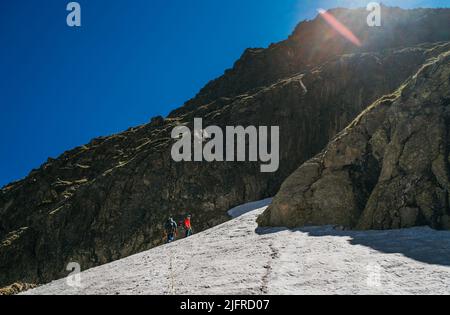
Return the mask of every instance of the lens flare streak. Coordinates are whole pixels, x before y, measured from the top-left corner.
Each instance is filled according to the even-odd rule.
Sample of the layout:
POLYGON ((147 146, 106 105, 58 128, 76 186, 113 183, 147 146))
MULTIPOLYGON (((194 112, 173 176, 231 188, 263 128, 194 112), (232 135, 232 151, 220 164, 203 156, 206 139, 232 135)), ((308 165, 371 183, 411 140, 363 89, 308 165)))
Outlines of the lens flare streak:
POLYGON ((362 44, 358 37, 347 27, 331 14, 325 10, 323 9, 318 9, 319 14, 320 14, 329 25, 345 38, 357 46, 361 48, 362 44))

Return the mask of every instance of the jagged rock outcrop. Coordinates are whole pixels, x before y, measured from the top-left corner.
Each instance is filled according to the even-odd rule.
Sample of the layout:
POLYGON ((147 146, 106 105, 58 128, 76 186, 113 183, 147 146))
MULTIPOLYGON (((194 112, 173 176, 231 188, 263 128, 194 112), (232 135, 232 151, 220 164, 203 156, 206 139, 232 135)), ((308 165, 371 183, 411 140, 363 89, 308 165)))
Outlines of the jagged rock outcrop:
POLYGON ((284 180, 303 163, 322 150, 329 140, 351 122, 366 106, 382 96, 393 92, 428 60, 449 49, 447 43, 421 44, 428 37, 434 41, 450 40, 449 30, 445 26, 449 22, 450 10, 432 10, 400 11, 398 18, 392 17, 392 23, 399 21, 413 34, 420 27, 425 27, 417 37, 391 34, 392 28, 373 30, 368 28, 360 10, 338 10, 334 13, 348 24, 363 32, 379 34, 357 50, 328 28, 320 19, 302 24, 288 41, 272 46, 266 50, 248 50, 232 70, 203 89, 198 96, 166 118, 156 117, 150 123, 113 136, 95 139, 88 144, 67 152, 56 159, 50 159, 40 168, 31 172, 27 178, 4 187, 0 193, 0 287, 16 282, 43 283, 67 275, 66 267, 69 262, 77 262, 85 269, 119 259, 161 244, 162 224, 169 213, 179 217, 187 212, 193 213, 193 222, 198 232, 229 219, 225 212, 234 206, 275 195, 284 180), (241 125, 280 126, 280 169, 274 174, 260 173, 260 163, 174 163, 170 154, 173 141, 170 136, 174 127, 184 125, 191 127, 195 117, 204 118, 204 125, 233 126, 241 125), (324 57, 312 54, 308 47, 314 47, 315 51, 327 51, 324 57), (396 41, 382 41, 383 33, 386 38, 397 37, 396 41), (341 55, 344 51, 352 54, 341 55))
POLYGON ((284 226, 295 227, 309 225, 325 225, 334 224, 348 228, 365 229, 393 229, 424 225, 439 229, 450 229, 450 50, 427 63, 424 67, 393 94, 382 98, 373 104, 331 142, 322 153, 304 164, 286 180, 271 207, 258 219, 261 226, 284 226))

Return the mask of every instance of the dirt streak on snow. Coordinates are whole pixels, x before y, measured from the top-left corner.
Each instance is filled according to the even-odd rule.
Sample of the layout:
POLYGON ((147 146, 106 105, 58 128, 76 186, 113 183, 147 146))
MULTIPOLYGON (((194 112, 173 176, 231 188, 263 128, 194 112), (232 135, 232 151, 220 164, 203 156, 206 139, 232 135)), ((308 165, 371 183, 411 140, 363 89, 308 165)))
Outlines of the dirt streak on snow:
POLYGON ((246 213, 251 207, 245 206, 232 212, 236 219, 189 238, 83 272, 81 276, 82 288, 70 288, 63 279, 25 293, 28 294, 172 294, 312 294, 450 294, 450 232, 438 232, 425 227, 406 230, 375 232, 339 232, 330 227, 308 228, 295 230, 279 229, 268 229, 256 230, 256 218, 265 208, 259 209, 246 213))

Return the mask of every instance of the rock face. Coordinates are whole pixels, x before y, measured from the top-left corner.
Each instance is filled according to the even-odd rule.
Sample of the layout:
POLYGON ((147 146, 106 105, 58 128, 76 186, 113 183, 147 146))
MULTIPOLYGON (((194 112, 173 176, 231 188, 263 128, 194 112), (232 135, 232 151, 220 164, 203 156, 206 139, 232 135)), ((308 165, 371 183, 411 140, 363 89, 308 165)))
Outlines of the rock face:
POLYGON ((393 94, 382 98, 373 104, 331 142, 322 153, 304 164, 287 179, 271 206, 259 219, 259 224, 263 226, 285 226, 326 225, 333 224, 355 229, 393 229, 424 225, 428 225, 437 229, 450 229, 450 209, 449 205, 450 189, 450 50, 425 64, 417 74, 410 79, 393 94))
MULTIPOLYGON (((210 83, 192 100, 166 118, 156 117, 149 124, 128 130, 120 134, 92 140, 89 144, 67 152, 56 159, 50 159, 40 168, 31 172, 27 178, 4 187, 0 193, 0 287, 16 282, 31 283, 44 283, 67 275, 66 267, 69 262, 78 262, 83 270, 125 257, 162 244, 162 224, 170 213, 178 217, 188 212, 192 214, 195 231, 200 231, 228 220, 227 210, 237 205, 275 195, 285 179, 303 163, 321 151, 328 142, 370 104, 382 96, 393 92, 428 60, 449 49, 449 43, 422 44, 427 39, 434 41, 450 41, 448 25, 450 10, 422 10, 406 11, 384 8, 388 27, 375 30, 366 26, 366 10, 338 10, 334 12, 343 22, 353 27, 363 40, 363 47, 355 48, 329 29, 321 18, 301 24, 288 40, 265 49, 248 50, 232 69, 222 77, 210 83), (280 167, 277 173, 260 173, 260 163, 174 163, 170 153, 172 145, 171 132, 176 126, 184 125, 192 128, 194 118, 203 118, 204 125, 233 126, 280 126, 280 167), (414 35, 392 33, 396 24, 414 35)), ((415 210, 405 210, 407 218, 415 210)))

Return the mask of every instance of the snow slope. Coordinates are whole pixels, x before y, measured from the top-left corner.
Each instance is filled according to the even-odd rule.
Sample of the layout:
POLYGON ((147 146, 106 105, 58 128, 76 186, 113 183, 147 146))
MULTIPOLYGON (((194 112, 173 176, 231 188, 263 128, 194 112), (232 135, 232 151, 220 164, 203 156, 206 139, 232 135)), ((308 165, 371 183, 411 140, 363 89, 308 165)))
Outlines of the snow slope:
POLYGON ((450 232, 439 232, 424 228, 395 231, 371 232, 355 232, 337 231, 331 227, 317 227, 294 230, 280 229, 268 229, 256 230, 256 218, 264 209, 253 209, 271 201, 266 201, 233 209, 231 213, 236 219, 189 238, 102 266, 81 273, 81 288, 71 288, 66 283, 66 278, 25 293, 34 295, 49 294, 231 294, 450 294, 450 232))
POLYGON ((228 211, 228 215, 232 217, 232 218, 236 218, 254 210, 255 210, 268 207, 272 202, 272 198, 268 198, 263 200, 249 203, 235 207, 228 211))

